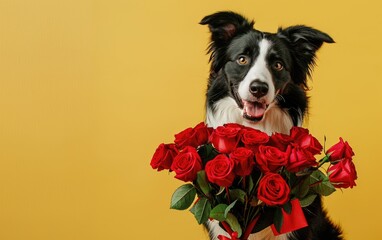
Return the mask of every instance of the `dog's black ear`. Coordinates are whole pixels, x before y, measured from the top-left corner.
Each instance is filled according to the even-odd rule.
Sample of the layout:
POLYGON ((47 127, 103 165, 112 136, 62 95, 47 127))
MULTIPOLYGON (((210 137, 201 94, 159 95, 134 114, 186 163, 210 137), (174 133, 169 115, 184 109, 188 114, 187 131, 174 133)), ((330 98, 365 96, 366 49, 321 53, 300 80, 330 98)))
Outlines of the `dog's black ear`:
POLYGON ((292 57, 294 58, 294 62, 296 66, 293 69, 292 74, 292 78, 295 83, 307 87, 306 78, 311 75, 311 73, 315 64, 316 52, 322 45, 324 43, 334 43, 334 40, 327 34, 313 28, 302 25, 297 25, 285 29, 279 28, 277 34, 280 39, 283 39, 291 50, 292 57))
POLYGON ((202 19, 200 23, 202 25, 208 25, 211 33, 211 43, 209 47, 208 51, 211 55, 210 59, 212 62, 211 70, 216 72, 222 67, 223 63, 224 51, 234 37, 247 32, 253 29, 254 21, 249 22, 246 18, 236 13, 227 11, 228 12, 218 12, 207 16, 202 19))
POLYGON ((228 12, 218 12, 207 16, 202 19, 200 23, 202 25, 208 25, 211 33, 212 34, 211 39, 216 45, 220 46, 226 44, 234 37, 242 33, 245 33, 253 28, 254 22, 250 22, 242 16, 236 13, 226 11, 228 12))

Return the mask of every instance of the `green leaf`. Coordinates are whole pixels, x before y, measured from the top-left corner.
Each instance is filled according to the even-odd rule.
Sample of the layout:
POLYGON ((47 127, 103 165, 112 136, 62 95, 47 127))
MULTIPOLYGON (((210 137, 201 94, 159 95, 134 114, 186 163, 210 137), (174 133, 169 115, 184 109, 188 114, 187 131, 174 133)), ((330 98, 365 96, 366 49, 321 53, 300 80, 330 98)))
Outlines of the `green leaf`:
POLYGON ((212 209, 210 213, 210 217, 219 221, 224 221, 226 220, 225 211, 228 206, 229 205, 223 204, 218 204, 217 206, 212 209))
POLYGON ((196 190, 192 184, 186 184, 181 186, 173 193, 170 207, 171 209, 184 210, 191 206, 195 198, 196 194, 196 190))
POLYGON ((251 193, 252 189, 253 191, 254 185, 253 179, 251 175, 249 175, 248 179, 247 177, 248 181, 248 193, 251 193))
POLYGON ((246 194, 242 189, 231 189, 233 190, 229 190, 231 199, 234 200, 238 200, 243 203, 245 202, 245 198, 246 194))
POLYGON ((208 200, 207 198, 201 198, 190 210, 194 215, 198 223, 201 224, 207 221, 209 217, 211 210, 211 204, 208 200))
POLYGON ((291 202, 287 202, 287 203, 283 205, 283 208, 286 213, 290 214, 292 210, 292 206, 291 202))
POLYGON ((286 174, 290 175, 288 176, 287 177, 289 185, 289 186, 293 186, 296 185, 297 180, 298 182, 298 177, 293 173, 291 173, 287 171, 285 171, 285 175, 286 174))
POLYGON ((291 191, 291 195, 293 195, 300 199, 304 198, 308 193, 310 188, 310 178, 308 177, 294 187, 293 188, 291 191))
POLYGON ((283 217, 281 208, 277 208, 275 211, 274 216, 274 224, 277 231, 280 232, 281 230, 281 229, 283 222, 283 217))
POLYGON ((326 196, 328 196, 337 190, 335 188, 332 184, 329 179, 330 178, 326 178, 320 185, 317 186, 321 189, 320 190, 321 195, 326 196))
POLYGON ((219 154, 213 147, 212 144, 207 144, 200 146, 198 149, 198 153, 202 160, 204 166, 208 161, 209 161, 213 159, 214 158, 219 154))
POLYGON ((196 181, 200 188, 203 193, 208 197, 211 190, 210 185, 208 183, 205 171, 203 170, 202 170, 197 173, 197 177, 196 181))
POLYGON ((228 223, 232 230, 237 232, 238 233, 238 237, 240 238, 242 234, 242 229, 237 219, 232 213, 228 213, 227 218, 225 221, 228 223))
POLYGON ((310 185, 311 185, 313 190, 317 193, 324 196, 328 196, 332 193, 336 191, 335 187, 331 184, 328 177, 319 170, 315 171, 310 175, 310 185))
POLYGON ((313 203, 313 202, 317 196, 316 194, 311 194, 313 195, 309 195, 305 197, 306 198, 300 200, 300 203, 301 207, 306 207, 313 203))
POLYGON ((219 192, 215 195, 218 195, 222 194, 225 190, 227 188, 223 187, 220 187, 219 192))
POLYGON ((233 208, 237 201, 236 199, 234 202, 233 201, 230 205, 229 204, 225 210, 224 215, 224 217, 227 217, 227 215, 232 208, 233 208))

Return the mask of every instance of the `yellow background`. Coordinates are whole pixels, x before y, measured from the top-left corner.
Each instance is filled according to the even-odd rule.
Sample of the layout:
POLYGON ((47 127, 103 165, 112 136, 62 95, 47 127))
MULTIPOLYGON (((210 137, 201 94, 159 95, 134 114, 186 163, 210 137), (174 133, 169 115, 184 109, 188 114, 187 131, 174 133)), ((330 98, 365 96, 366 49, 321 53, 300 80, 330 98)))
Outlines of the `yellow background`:
POLYGON ((172 0, 106 0, 102 1, 78 0, 0 0, 0 240, 122 239, 206 239, 206 235, 189 212, 168 209, 171 193, 182 183, 166 172, 155 173, 149 166, 152 154, 159 143, 173 141, 173 134, 204 119, 204 96, 208 71, 208 57, 205 53, 209 36, 207 27, 198 25, 201 18, 218 10, 234 10, 256 20, 256 28, 266 31, 276 31, 278 26, 305 24, 329 33, 338 43, 324 46, 318 54, 318 67, 314 70, 311 97, 311 115, 305 125, 321 141, 326 134, 328 146, 336 142, 340 136, 349 141, 356 153, 355 161, 359 174, 358 186, 351 190, 338 191, 325 201, 333 219, 344 227, 347 239, 360 240, 380 239, 382 206, 380 202, 382 169, 381 154, 381 129, 382 49, 381 6, 378 0, 351 1, 331 0, 316 1, 296 0, 255 1, 201 0, 186 1, 172 0))

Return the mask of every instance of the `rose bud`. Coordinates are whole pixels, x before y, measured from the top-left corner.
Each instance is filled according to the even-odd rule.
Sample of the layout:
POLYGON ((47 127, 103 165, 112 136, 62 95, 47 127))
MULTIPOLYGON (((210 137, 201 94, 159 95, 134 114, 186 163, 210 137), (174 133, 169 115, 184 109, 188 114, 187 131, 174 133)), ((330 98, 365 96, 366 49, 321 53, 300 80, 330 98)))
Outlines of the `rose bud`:
POLYGON ((282 176, 276 173, 270 173, 270 172, 265 174, 263 178, 261 178, 258 187, 257 198, 269 206, 278 206, 283 205, 289 201, 290 188, 287 183, 282 176))
POLYGON ((178 151, 174 144, 165 144, 163 143, 158 146, 152 158, 150 165, 151 165, 153 169, 157 169, 159 171, 166 169, 168 169, 169 170, 173 162, 173 160, 178 153, 178 151))
POLYGON ((277 172, 283 166, 287 164, 288 160, 288 155, 277 148, 275 147, 269 146, 265 146, 261 145, 259 148, 258 152, 256 154, 256 162, 258 166, 262 172, 277 172))
POLYGON ((344 142, 342 138, 340 138, 340 141, 336 144, 334 145, 326 151, 326 154, 329 155, 329 159, 332 163, 336 161, 338 161, 344 158, 351 159, 354 154, 354 153, 348 142, 344 142))
POLYGON ((254 164, 254 155, 252 151, 246 148, 238 147, 240 148, 235 149, 229 156, 229 158, 233 160, 235 165, 234 170, 235 174, 241 176, 245 176, 249 175, 252 171, 254 164))
POLYGON ((207 163, 205 167, 206 174, 208 179, 211 183, 214 183, 222 187, 227 187, 231 186, 233 181, 235 177, 234 171, 234 164, 233 160, 229 158, 224 154, 219 154, 212 160, 208 162, 207 163))
POLYGON ((357 174, 354 163, 353 163, 351 159, 346 158, 340 161, 336 164, 329 167, 328 172, 330 182, 332 183, 334 187, 339 188, 346 188, 356 186, 355 180, 357 179, 357 174))
POLYGON ((316 166, 317 164, 316 160, 312 153, 307 150, 297 146, 289 148, 287 152, 290 152, 289 159, 288 164, 287 162, 286 168, 289 172, 293 172, 294 173, 299 172, 309 167, 316 166))
POLYGON ((269 140, 269 136, 265 133, 255 129, 254 129, 247 128, 242 131, 242 136, 241 140, 246 148, 248 148, 254 151, 254 153, 256 153, 260 144, 264 144, 268 142, 269 140))
POLYGON ((175 178, 186 182, 189 181, 193 181, 196 179, 198 171, 202 170, 202 161, 200 157, 195 148, 188 146, 183 149, 183 151, 178 154, 175 158, 171 166, 171 170, 173 170, 176 174, 175 178))
POLYGON ((240 128, 235 125, 228 125, 226 126, 220 126, 216 128, 213 132, 211 136, 211 143, 213 144, 214 148, 218 150, 221 153, 229 153, 234 150, 237 146, 239 142, 240 138, 240 132, 241 128, 240 128))
POLYGON ((175 135, 175 139, 174 142, 179 149, 183 149, 187 146, 191 146, 196 148, 199 146, 207 143, 209 134, 208 133, 208 129, 204 122, 201 122, 193 128, 188 128, 175 135))

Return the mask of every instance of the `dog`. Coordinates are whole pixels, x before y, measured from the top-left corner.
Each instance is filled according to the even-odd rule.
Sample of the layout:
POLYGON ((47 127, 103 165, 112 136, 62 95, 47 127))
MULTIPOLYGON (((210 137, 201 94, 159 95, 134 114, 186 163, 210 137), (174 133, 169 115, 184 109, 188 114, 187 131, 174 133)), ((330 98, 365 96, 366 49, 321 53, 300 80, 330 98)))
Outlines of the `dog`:
MULTIPOLYGON (((334 41, 328 34, 304 25, 298 25, 285 28, 279 28, 276 33, 262 32, 254 28, 254 21, 249 21, 239 13, 227 12, 218 12, 203 18, 199 24, 208 25, 211 35, 211 40, 208 50, 211 65, 206 96, 206 122, 209 127, 216 127, 228 123, 237 123, 263 131, 270 135, 275 132, 287 134, 293 126, 301 126, 304 118, 308 112, 307 81, 315 65, 316 51, 325 43, 334 43, 334 41)), ((315 202, 303 210, 309 226, 290 233, 275 237, 269 227, 251 235, 249 239, 328 240, 342 240, 342 230, 329 219, 320 198, 316 198, 315 202)), ((208 221, 206 225, 212 239, 216 239, 219 234, 225 233, 216 221, 208 221)))

